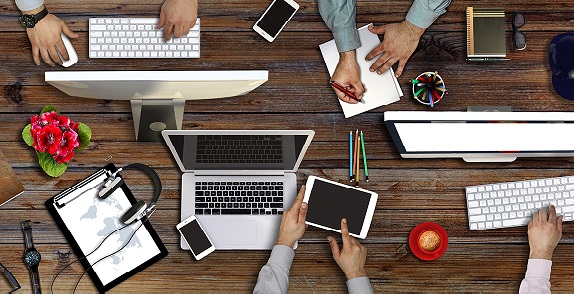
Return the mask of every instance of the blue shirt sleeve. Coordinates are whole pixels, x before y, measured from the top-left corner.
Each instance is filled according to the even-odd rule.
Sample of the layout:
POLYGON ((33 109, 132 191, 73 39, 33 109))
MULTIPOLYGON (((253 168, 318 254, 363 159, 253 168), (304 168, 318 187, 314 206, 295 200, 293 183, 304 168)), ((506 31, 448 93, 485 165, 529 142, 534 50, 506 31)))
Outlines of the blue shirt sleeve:
POLYGON ((356 26, 356 0, 319 0, 318 3, 320 13, 324 21, 332 32, 338 51, 343 52, 353 50, 360 47, 361 45, 356 26))
POLYGON ((271 255, 266 265, 260 270, 256 285, 254 289, 253 293, 287 293, 289 285, 289 276, 290 270, 294 256, 294 251, 291 247, 284 245, 275 245, 272 250, 271 255))
POLYGON ((440 16, 446 12, 446 8, 451 4, 451 0, 414 0, 414 1, 406 16, 406 20, 418 27, 426 29, 440 16))
POLYGON ((36 9, 40 7, 44 4, 44 1, 42 0, 15 0, 15 2, 18 8, 22 11, 30 11, 36 9))

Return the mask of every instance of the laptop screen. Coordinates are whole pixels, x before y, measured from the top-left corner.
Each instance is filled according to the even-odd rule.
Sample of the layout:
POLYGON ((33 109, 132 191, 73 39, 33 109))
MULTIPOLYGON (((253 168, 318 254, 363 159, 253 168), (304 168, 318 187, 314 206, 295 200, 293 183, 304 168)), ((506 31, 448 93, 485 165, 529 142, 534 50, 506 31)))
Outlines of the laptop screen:
POLYGON ((211 135, 205 134, 191 134, 179 135, 169 134, 168 136, 185 170, 294 170, 295 166, 309 136, 305 135, 276 135, 268 134, 246 135, 216 134, 211 135))

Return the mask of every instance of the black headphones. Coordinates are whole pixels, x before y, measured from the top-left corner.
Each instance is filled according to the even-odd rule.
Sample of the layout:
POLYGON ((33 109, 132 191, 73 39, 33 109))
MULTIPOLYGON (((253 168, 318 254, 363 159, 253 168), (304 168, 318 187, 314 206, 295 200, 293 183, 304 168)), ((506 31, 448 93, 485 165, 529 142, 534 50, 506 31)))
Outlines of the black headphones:
POLYGON ((148 216, 148 213, 153 211, 161 193, 162 187, 161 181, 158 175, 153 169, 146 165, 138 163, 134 163, 119 169, 111 174, 106 180, 102 188, 98 193, 99 199, 105 199, 124 184, 123 178, 119 175, 120 171, 128 169, 137 169, 146 173, 152 179, 154 186, 154 193, 149 208, 143 200, 140 200, 124 213, 121 217, 121 221, 127 225, 129 225, 148 216))

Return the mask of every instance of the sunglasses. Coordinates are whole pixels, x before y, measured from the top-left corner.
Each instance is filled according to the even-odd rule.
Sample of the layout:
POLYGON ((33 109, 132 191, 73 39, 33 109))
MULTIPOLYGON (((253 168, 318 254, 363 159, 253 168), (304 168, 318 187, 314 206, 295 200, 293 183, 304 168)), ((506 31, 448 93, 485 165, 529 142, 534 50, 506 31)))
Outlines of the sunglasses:
POLYGON ((523 14, 518 12, 513 12, 512 17, 512 23, 513 33, 512 37, 514 49, 517 50, 524 50, 526 47, 526 37, 524 33, 518 30, 520 28, 524 26, 525 22, 525 18, 523 14))

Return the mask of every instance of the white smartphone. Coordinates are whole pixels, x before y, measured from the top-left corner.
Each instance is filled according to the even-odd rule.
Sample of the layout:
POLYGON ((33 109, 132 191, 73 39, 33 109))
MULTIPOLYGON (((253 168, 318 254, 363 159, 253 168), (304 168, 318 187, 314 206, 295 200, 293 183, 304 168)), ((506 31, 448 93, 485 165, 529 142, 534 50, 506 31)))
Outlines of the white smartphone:
POLYGON ((195 216, 191 216, 177 225, 176 227, 190 248, 192 253, 197 260, 199 260, 216 250, 212 242, 203 229, 195 216))
POLYGON ((294 0, 274 0, 258 21, 254 24, 253 29, 266 39, 267 41, 272 42, 287 23, 291 19, 300 6, 294 0))
POLYGON ((366 238, 373 216, 378 197, 377 193, 370 191, 345 185, 340 183, 320 178, 313 176, 309 176, 306 185, 305 195, 303 201, 309 204, 306 219, 306 224, 328 230, 341 232, 341 219, 346 218, 350 235, 362 239, 366 238))

